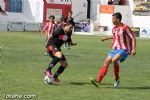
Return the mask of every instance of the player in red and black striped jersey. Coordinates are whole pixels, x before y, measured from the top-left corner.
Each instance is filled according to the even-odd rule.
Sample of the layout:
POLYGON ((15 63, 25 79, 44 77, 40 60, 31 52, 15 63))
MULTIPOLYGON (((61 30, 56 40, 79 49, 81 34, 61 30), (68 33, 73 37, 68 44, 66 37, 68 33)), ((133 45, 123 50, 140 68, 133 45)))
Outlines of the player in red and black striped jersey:
POLYGON ((48 66, 48 67, 45 72, 47 76, 52 77, 53 77, 53 81, 55 81, 52 83, 59 85, 60 83, 60 79, 59 81, 58 77, 64 70, 67 66, 68 65, 67 61, 65 57, 61 51, 61 47, 64 43, 64 42, 68 40, 68 36, 67 36, 72 30, 74 26, 74 22, 70 20, 69 22, 68 20, 64 28, 59 29, 54 32, 53 31, 52 37, 48 42, 46 46, 46 47, 48 51, 49 56, 53 59, 52 60, 48 66), (60 66, 56 72, 55 72, 53 76, 51 72, 52 69, 59 61, 61 65, 60 66))

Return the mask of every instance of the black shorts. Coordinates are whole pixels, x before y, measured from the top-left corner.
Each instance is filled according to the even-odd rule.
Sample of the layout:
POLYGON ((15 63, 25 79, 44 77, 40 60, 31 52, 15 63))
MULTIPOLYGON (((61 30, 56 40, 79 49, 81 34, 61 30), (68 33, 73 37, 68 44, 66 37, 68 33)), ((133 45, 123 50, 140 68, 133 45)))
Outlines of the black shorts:
MULTIPOLYGON (((61 53, 61 49, 56 47, 55 45, 51 45, 48 47, 48 51, 47 51, 50 57, 52 58, 56 57, 54 55, 55 52, 60 51, 61 53)), ((62 58, 59 60, 66 60, 66 59, 63 53, 62 54, 62 58)))

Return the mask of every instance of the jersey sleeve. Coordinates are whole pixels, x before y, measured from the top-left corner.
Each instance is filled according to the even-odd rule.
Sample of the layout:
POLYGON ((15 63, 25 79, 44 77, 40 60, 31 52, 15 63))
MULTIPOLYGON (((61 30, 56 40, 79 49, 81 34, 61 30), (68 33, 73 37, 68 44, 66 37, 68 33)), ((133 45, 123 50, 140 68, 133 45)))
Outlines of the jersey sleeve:
POLYGON ((131 38, 134 38, 135 36, 133 31, 128 27, 127 27, 125 31, 126 31, 127 35, 131 38))

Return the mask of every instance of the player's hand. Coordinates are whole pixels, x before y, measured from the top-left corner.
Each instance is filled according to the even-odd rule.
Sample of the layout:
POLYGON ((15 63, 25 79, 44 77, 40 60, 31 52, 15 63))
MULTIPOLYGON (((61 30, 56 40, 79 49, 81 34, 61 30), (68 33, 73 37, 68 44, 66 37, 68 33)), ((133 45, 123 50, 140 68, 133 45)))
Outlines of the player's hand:
POLYGON ((50 39, 52 39, 52 35, 51 33, 48 37, 48 41, 50 39))
POLYGON ((136 54, 136 50, 133 49, 131 52, 131 56, 134 56, 136 54))
POLYGON ((46 30, 42 30, 40 31, 44 33, 45 31, 46 30))

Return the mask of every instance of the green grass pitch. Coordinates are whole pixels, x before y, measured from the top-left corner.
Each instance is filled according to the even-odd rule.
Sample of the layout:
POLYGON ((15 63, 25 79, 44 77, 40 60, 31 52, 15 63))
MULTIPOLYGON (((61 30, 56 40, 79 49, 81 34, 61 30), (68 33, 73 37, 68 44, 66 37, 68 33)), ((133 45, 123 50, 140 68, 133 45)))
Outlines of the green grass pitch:
MULTIPOLYGON (((120 74, 121 82, 119 88, 113 88, 114 74, 113 76, 112 66, 110 66, 107 74, 103 80, 99 88, 94 87, 90 82, 89 78, 93 76, 95 79, 111 46, 111 41, 100 42, 100 36, 87 36, 73 35, 73 40, 79 44, 73 47, 69 50, 65 49, 62 46, 62 51, 66 57, 69 64, 67 68, 64 72, 60 77, 62 84, 59 86, 52 85, 48 85, 43 82, 44 75, 44 71, 48 64, 51 60, 49 57, 44 55, 45 37, 39 33, 33 32, 0 32, 0 92, 0 100, 6 100, 5 94, 12 95, 14 94, 21 95, 21 94, 26 95, 27 94, 36 95, 36 97, 28 100, 149 100, 150 96, 150 39, 137 39, 137 54, 133 57, 129 57, 125 62, 120 64, 120 74)), ((58 68, 59 64, 53 68, 53 74, 57 67, 58 68)), ((17 98, 12 100, 18 100, 17 98)))

